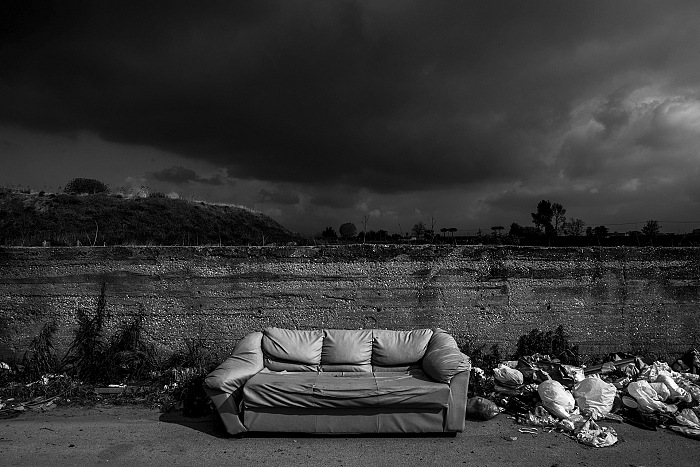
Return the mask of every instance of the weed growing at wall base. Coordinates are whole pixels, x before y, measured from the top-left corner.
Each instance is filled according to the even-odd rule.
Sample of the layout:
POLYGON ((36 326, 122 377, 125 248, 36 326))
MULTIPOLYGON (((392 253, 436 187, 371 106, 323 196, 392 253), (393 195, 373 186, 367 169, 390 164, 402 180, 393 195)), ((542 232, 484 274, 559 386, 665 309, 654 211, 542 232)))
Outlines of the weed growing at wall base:
MULTIPOLYGON (((130 322, 123 323, 113 335, 107 336, 105 329, 109 317, 105 284, 103 282, 94 312, 81 309, 76 310, 78 321, 73 340, 62 359, 57 356, 54 344, 57 324, 52 321, 44 324, 40 332, 33 340, 21 363, 0 370, 0 400, 33 401, 41 400, 62 403, 92 404, 108 398, 110 403, 141 403, 160 406, 161 410, 182 409, 186 416, 201 416, 211 412, 212 406, 202 387, 203 379, 219 362, 220 356, 208 348, 206 339, 198 337, 187 340, 185 348, 167 356, 159 355, 154 344, 144 337, 144 310, 130 322), (96 394, 96 388, 110 385, 115 389, 124 389, 113 396, 96 394)), ((20 411, 4 410, 3 414, 16 415, 20 411)))

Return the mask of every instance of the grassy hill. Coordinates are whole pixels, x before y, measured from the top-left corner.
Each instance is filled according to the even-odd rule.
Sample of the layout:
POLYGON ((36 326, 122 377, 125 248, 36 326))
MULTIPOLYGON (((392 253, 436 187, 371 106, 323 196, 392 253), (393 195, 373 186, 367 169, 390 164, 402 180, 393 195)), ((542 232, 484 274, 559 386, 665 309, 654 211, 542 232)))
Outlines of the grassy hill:
POLYGON ((0 246, 40 246, 46 242, 53 246, 101 245, 268 245, 272 243, 281 244, 292 242, 302 243, 303 239, 289 231, 266 215, 241 207, 162 197, 125 197, 105 193, 88 195, 25 193, 0 189, 0 246))

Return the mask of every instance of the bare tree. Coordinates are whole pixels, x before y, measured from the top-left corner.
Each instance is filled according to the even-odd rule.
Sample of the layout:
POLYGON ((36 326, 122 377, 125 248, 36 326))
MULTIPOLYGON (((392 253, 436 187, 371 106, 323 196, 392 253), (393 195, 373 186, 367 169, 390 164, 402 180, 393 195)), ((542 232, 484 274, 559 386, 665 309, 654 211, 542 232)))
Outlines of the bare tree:
POLYGON ((365 243, 367 234, 367 224, 369 219, 369 215, 368 214, 364 214, 362 218, 363 230, 363 243, 365 243))

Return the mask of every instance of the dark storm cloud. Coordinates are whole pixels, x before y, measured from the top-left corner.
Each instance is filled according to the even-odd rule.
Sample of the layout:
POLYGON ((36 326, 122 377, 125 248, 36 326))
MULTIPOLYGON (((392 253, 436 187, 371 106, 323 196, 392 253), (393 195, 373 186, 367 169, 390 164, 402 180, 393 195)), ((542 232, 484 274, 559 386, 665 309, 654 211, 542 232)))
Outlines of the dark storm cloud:
MULTIPOLYGON (((48 131, 93 130, 110 141, 145 145, 208 161, 228 170, 230 177, 334 186, 362 187, 385 194, 479 183, 523 180, 548 168, 544 149, 569 129, 571 112, 582 100, 605 97, 591 115, 609 139, 630 124, 631 112, 623 105, 630 92, 645 84, 649 73, 662 74, 667 88, 698 83, 698 2, 599 1, 377 2, 350 1, 244 2, 169 2, 161 7, 149 2, 12 2, 4 19, 0 63, 0 121, 48 131)), ((571 173, 592 173, 607 153, 597 138, 569 134, 555 153, 568 161, 571 173)), ((352 206, 355 198, 319 193, 311 203, 329 206, 352 206)), ((181 167, 154 174, 175 181, 201 181, 181 167)), ((259 192, 263 200, 277 199, 275 192, 259 192)))
POLYGON ((281 205, 293 205, 298 204, 300 199, 298 194, 291 189, 281 188, 270 190, 264 188, 259 190, 258 195, 260 201, 264 203, 271 203, 281 205))
POLYGON ((607 98, 607 99, 599 108, 594 111, 593 116, 604 128, 605 135, 609 136, 629 122, 630 118, 630 111, 624 106, 625 100, 629 95, 630 90, 627 86, 616 91, 607 98))
POLYGON ((173 166, 168 168, 153 172, 150 172, 146 175, 158 181, 169 182, 178 185, 194 182, 215 185, 221 185, 222 183, 221 179, 216 177, 207 178, 199 176, 195 171, 179 166, 173 166))

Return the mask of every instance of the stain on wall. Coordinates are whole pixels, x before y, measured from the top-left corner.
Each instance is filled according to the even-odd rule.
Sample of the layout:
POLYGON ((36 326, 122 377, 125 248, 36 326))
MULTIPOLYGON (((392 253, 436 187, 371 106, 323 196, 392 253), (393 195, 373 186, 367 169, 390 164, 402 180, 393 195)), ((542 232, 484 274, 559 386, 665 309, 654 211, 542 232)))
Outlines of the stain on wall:
POLYGON ((552 330, 562 324, 571 344, 579 344, 581 354, 601 355, 613 352, 651 352, 661 355, 677 355, 700 343, 700 248, 555 248, 496 246, 343 245, 307 247, 153 247, 0 248, 0 358, 20 358, 45 323, 54 320, 58 323, 57 348, 65 348, 72 339, 77 309, 94 310, 102 283, 106 284, 109 331, 143 314, 146 336, 165 350, 181 349, 186 339, 199 338, 230 349, 246 333, 269 326, 300 328, 378 328, 401 329, 440 327, 476 346, 498 344, 505 355, 514 352, 518 337, 533 329, 552 330))

